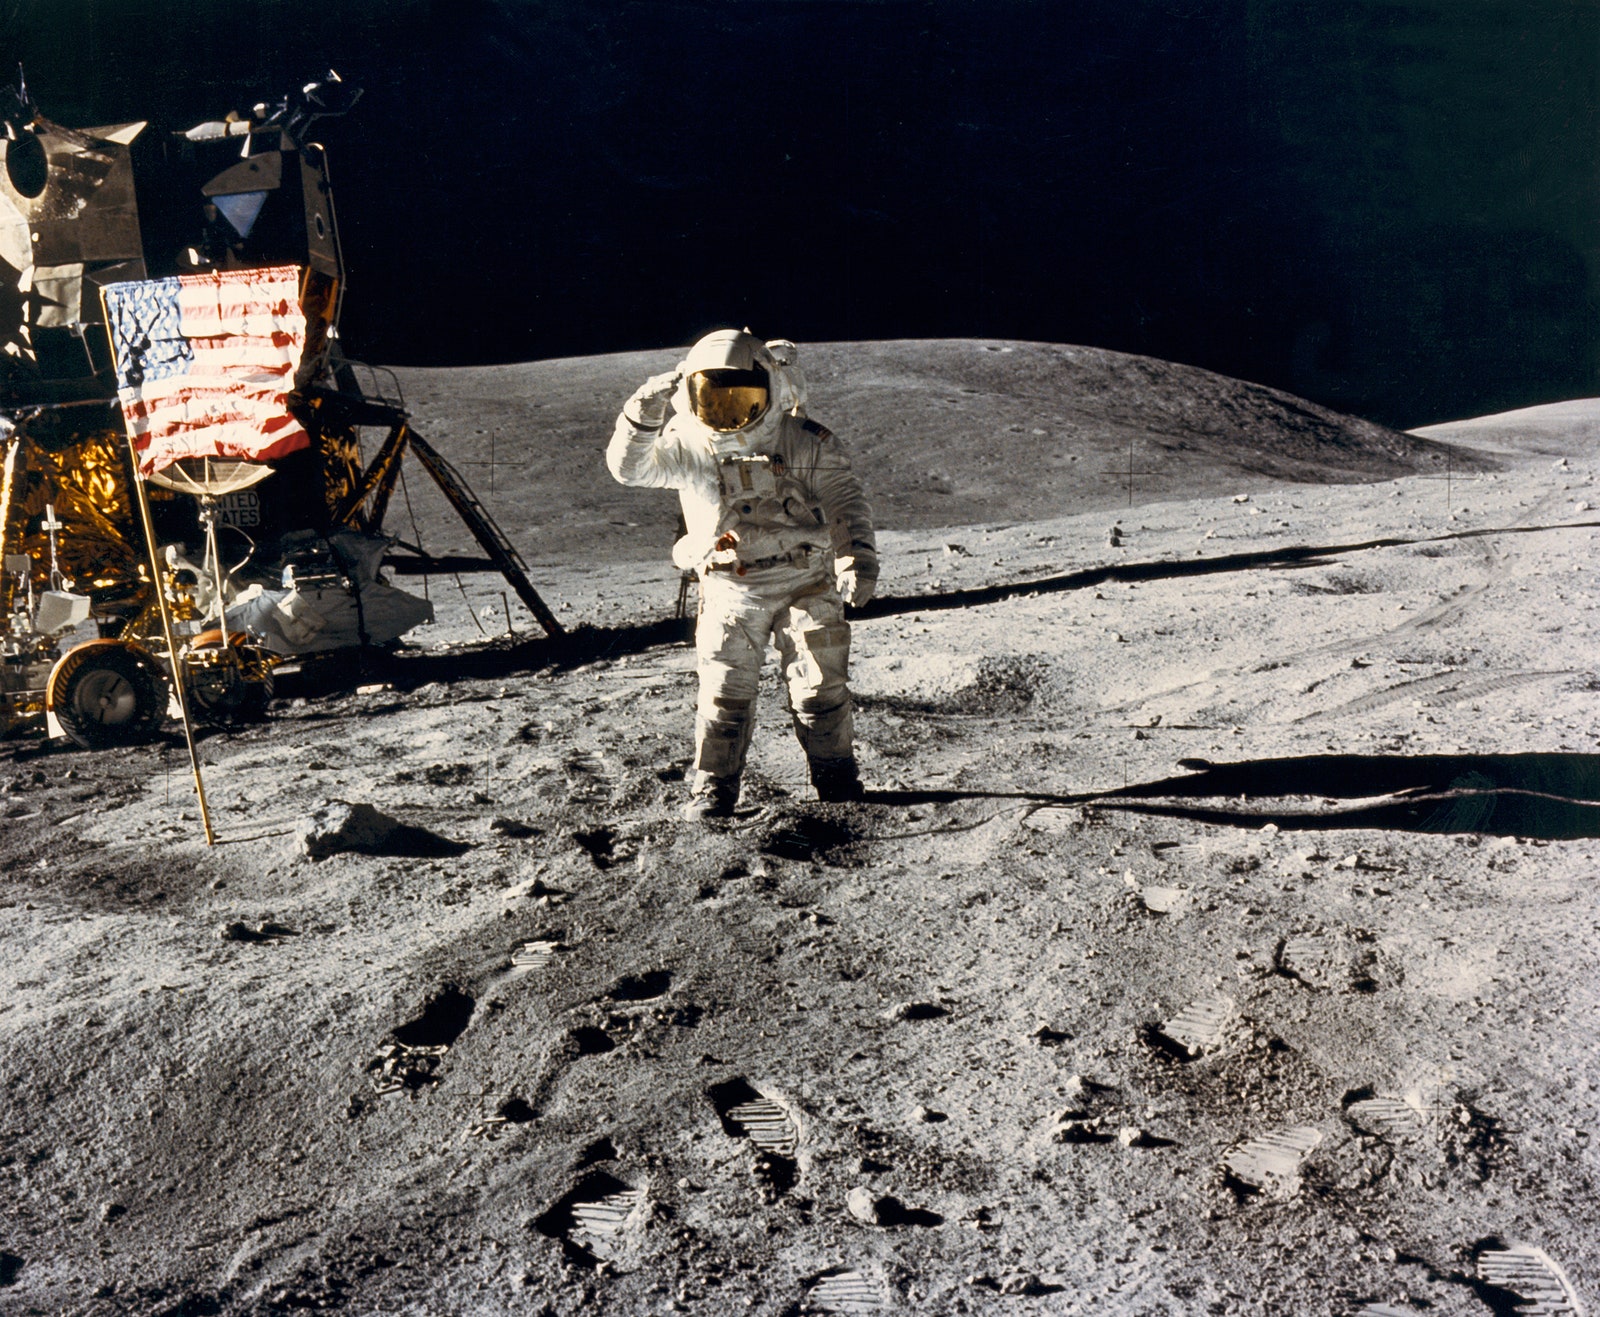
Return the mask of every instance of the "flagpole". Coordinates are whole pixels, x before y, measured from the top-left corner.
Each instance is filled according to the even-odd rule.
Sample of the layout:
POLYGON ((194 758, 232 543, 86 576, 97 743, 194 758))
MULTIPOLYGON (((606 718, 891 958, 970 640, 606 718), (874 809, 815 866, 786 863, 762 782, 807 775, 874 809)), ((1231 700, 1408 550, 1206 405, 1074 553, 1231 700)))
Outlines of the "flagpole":
POLYGON ((216 841, 210 817, 188 706, 183 664, 174 636, 163 581, 155 535, 144 478, 139 471, 139 460, 131 432, 127 437, 133 482, 135 487, 151 572, 152 585, 155 591, 171 668, 207 845, 214 845, 216 841))

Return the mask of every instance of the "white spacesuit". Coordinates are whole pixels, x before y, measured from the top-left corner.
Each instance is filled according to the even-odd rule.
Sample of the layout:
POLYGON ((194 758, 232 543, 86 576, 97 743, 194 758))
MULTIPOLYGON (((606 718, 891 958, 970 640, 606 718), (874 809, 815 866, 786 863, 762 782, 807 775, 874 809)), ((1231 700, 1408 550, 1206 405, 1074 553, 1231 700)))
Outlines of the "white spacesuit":
POLYGON ((845 449, 831 431, 803 416, 803 384, 792 364, 793 345, 779 340, 768 346, 747 331, 720 330, 698 341, 676 371, 649 379, 624 405, 606 454, 609 470, 624 485, 678 489, 686 531, 672 551, 675 564, 700 576, 700 611, 696 635, 699 678, 694 776, 687 818, 728 817, 736 803, 753 721, 760 669, 769 639, 777 645, 796 734, 808 758, 812 783, 823 800, 854 799, 862 793, 852 745, 852 705, 847 683, 849 635, 843 604, 864 604, 879 573, 871 515, 845 449))

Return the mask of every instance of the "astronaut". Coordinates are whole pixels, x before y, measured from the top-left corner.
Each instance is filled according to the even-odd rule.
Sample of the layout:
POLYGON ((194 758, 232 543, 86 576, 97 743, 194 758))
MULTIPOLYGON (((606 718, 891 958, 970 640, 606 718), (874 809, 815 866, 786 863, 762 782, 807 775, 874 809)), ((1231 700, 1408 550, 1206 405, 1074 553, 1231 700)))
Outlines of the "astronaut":
POLYGON ((685 817, 695 821, 731 817, 737 802, 753 721, 761 665, 769 640, 777 646, 796 735, 807 756, 811 781, 821 801, 857 800, 863 793, 853 750, 852 703, 847 684, 849 636, 843 605, 866 603, 873 591, 879 568, 871 516, 844 446, 828 429, 804 416, 804 387, 787 340, 764 343, 745 329, 713 331, 694 345, 675 371, 649 378, 624 404, 606 453, 608 469, 623 485, 678 489, 686 532, 672 549, 675 564, 698 575, 700 604, 696 635, 699 680, 694 771, 685 817))

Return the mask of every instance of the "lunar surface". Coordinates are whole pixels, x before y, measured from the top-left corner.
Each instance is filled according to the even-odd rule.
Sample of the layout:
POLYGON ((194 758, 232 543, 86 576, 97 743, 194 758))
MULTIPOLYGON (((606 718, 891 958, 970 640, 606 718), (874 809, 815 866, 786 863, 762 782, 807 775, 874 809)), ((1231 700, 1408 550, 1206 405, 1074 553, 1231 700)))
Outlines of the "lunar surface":
MULTIPOLYGON (((401 577, 435 602, 439 620, 330 688, 284 681, 269 721, 199 743, 219 845, 205 846, 181 736, 111 755, 25 737, 0 746, 0 1311, 9 1314, 1046 1314, 1575 1314, 1600 1304, 1600 784, 1596 585, 1600 401, 1395 432, 1195 369, 1079 347, 967 341, 803 346, 812 414, 848 440, 883 527, 881 595, 855 620, 853 672, 864 803, 817 804, 770 677, 739 816, 723 828, 682 821, 695 674, 669 550, 674 499, 611 483, 600 456, 621 400, 674 351, 393 376, 420 429, 465 475, 517 546, 569 639, 552 645, 497 575, 401 577)), ((410 470, 388 527, 438 555, 476 552, 419 470, 410 470)))

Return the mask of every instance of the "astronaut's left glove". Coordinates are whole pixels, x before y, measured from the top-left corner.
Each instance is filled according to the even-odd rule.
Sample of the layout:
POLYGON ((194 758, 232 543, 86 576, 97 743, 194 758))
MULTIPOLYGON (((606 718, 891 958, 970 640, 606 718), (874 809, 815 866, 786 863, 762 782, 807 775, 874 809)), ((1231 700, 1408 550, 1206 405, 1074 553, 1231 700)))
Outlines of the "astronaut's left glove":
POLYGON ((873 596, 878 575, 878 564, 875 557, 867 554, 858 554, 851 557, 843 557, 836 560, 836 588, 845 604, 858 607, 865 605, 873 596))

